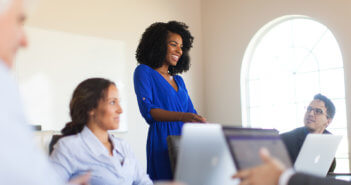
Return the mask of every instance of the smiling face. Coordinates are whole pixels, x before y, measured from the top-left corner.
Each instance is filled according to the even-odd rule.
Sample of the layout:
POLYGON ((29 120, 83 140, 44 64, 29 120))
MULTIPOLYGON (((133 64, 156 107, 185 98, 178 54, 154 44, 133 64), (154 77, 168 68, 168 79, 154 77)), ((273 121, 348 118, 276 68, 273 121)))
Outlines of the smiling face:
POLYGON ((183 43, 182 38, 179 34, 170 32, 169 33, 167 41, 167 53, 165 58, 165 62, 167 65, 176 66, 178 61, 182 55, 182 51, 183 43))
POLYGON ((106 94, 104 98, 100 99, 97 108, 93 109, 90 113, 91 117, 90 118, 97 126, 103 130, 114 130, 119 128, 120 116, 121 113, 123 112, 119 102, 119 94, 117 89, 115 85, 110 85, 106 92, 106 94))
POLYGON ((7 66, 11 68, 13 64, 13 61, 18 49, 27 45, 27 41, 26 36, 24 32, 23 25, 26 17, 25 15, 25 11, 23 3, 23 0, 12 0, 9 7, 4 12, 0 13, 0 59, 4 61, 7 66))
POLYGON ((318 99, 316 99, 312 101, 308 107, 305 114, 304 121, 305 126, 309 128, 309 130, 313 133, 323 133, 332 120, 332 118, 328 118, 327 114, 327 110, 324 102, 318 99))

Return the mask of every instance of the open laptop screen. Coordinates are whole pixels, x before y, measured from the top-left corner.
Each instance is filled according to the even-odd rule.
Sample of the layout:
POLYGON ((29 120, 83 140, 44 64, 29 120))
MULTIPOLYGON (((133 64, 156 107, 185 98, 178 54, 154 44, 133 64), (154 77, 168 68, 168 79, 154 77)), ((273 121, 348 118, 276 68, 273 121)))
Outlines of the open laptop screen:
POLYGON ((308 134, 302 146, 294 165, 295 170, 298 172, 302 172, 320 176, 325 176, 327 173, 331 165, 339 144, 342 138, 342 136, 327 134, 308 134))
POLYGON ((264 148, 268 149, 271 155, 279 159, 287 167, 291 167, 291 162, 287 152, 285 146, 280 138, 278 131, 274 129, 259 129, 247 128, 227 127, 223 127, 223 131, 230 149, 231 154, 236 166, 239 170, 249 168, 262 164, 262 161, 259 155, 260 148, 264 148))
POLYGON ((232 158, 226 143, 222 130, 222 126, 218 124, 185 124, 182 129, 182 135, 180 141, 179 150, 176 168, 175 180, 183 183, 189 185, 236 185, 237 183, 231 177, 236 171, 234 164, 233 166, 232 158))

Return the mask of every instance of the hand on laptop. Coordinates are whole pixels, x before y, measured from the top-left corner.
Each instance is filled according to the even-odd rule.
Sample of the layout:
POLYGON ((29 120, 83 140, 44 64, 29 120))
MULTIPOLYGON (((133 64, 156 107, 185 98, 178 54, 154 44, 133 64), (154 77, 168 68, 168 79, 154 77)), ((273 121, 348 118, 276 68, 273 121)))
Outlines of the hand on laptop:
POLYGON ((267 149, 264 148, 260 150, 260 156, 263 162, 263 164, 256 167, 239 171, 238 173, 233 176, 233 178, 237 178, 241 179, 241 181, 240 185, 248 185, 246 184, 255 185, 273 185, 271 184, 277 185, 279 180, 280 175, 281 175, 286 168, 281 162, 276 159, 271 157, 267 149))

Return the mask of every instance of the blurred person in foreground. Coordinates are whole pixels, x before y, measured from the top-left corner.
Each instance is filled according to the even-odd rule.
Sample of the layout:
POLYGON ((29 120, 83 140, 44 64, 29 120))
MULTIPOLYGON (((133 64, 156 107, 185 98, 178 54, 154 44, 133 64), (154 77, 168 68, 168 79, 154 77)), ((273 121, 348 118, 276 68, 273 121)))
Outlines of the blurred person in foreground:
MULTIPOLYGON (((0 184, 5 185, 16 185, 20 184, 33 185, 61 185, 65 182, 61 182, 50 165, 47 158, 41 150, 35 145, 34 136, 27 124, 25 116, 23 111, 17 84, 10 71, 13 65, 13 62, 18 49, 27 45, 27 39, 23 29, 23 25, 26 19, 28 0, 0 0, 0 88, 0 146, 1 150, 0 155, 0 184)), ((74 184, 88 184, 90 174, 85 174, 74 179, 69 183, 74 184)))

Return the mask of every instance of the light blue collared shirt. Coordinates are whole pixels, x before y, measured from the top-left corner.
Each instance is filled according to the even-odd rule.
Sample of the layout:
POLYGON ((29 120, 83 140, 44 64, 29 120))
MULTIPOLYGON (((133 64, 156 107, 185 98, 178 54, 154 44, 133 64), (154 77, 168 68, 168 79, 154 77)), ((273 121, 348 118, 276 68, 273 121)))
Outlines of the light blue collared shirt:
POLYGON ((84 173, 88 171, 92 171, 91 185, 114 185, 118 184, 129 185, 151 185, 153 184, 149 177, 138 162, 129 145, 124 141, 109 134, 109 138, 113 145, 113 156, 110 156, 108 150, 91 131, 86 125, 81 132, 75 135, 62 137, 54 147, 54 150, 51 156, 51 159, 57 172, 64 180, 68 180, 76 176, 84 173))
POLYGON ((17 84, 12 75, 9 68, 0 59, 0 150, 0 185, 17 185, 21 184, 32 185, 56 185, 63 184, 52 168, 47 158, 41 150, 35 145, 34 136, 29 126, 26 121, 21 102, 17 84))

